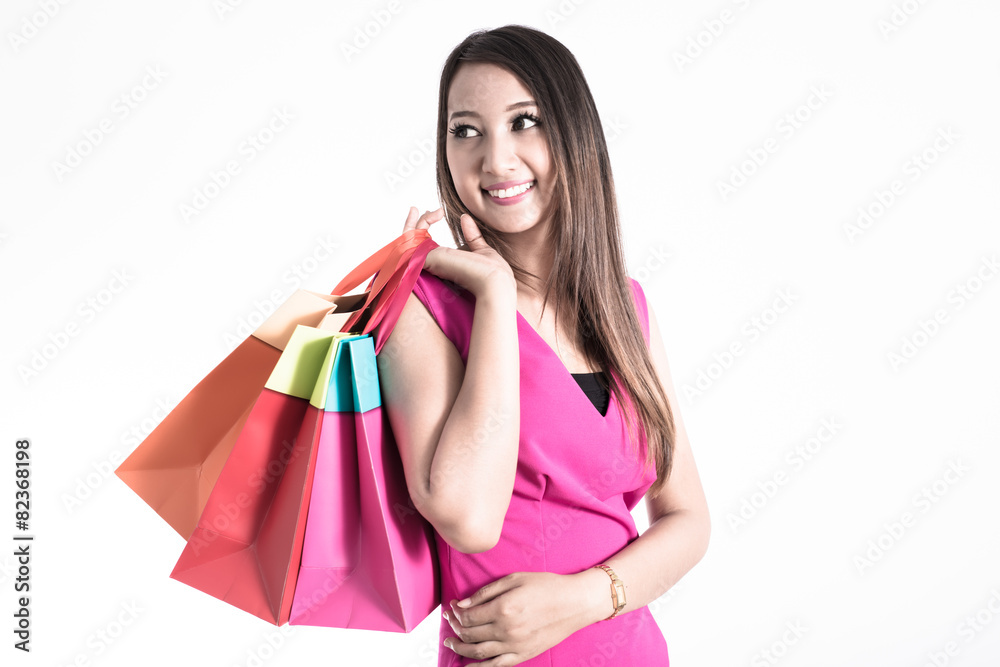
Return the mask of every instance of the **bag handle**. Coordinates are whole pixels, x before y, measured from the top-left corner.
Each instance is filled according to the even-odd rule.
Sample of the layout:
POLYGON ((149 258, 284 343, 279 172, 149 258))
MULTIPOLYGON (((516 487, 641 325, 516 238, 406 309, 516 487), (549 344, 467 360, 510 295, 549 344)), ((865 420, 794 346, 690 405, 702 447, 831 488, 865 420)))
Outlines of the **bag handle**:
POLYGON ((427 229, 418 230, 408 230, 371 256, 350 272, 334 289, 334 294, 354 288, 381 263, 375 276, 367 288, 366 298, 364 303, 357 307, 356 312, 345 325, 345 332, 358 323, 359 319, 372 308, 371 316, 377 314, 385 307, 383 302, 391 298, 398 284, 398 280, 392 280, 398 271, 405 267, 417 245, 431 238, 427 229))
POLYGON ((428 238, 406 258, 406 263, 401 265, 387 280, 386 286, 374 307, 369 310, 358 310, 351 314, 340 331, 347 333, 360 329, 359 334, 370 333, 384 321, 388 313, 392 313, 389 321, 389 331, 394 325, 405 302, 412 290, 427 253, 438 245, 432 239, 428 238))
POLYGON ((397 322, 403 308, 423 268, 427 253, 438 245, 433 239, 428 238, 415 250, 405 268, 400 274, 397 288, 385 301, 385 307, 380 312, 373 316, 365 328, 366 332, 376 329, 374 335, 375 352, 378 354, 397 322))
POLYGON ((364 280, 386 268, 391 261, 394 267, 398 265, 398 260, 405 251, 416 246, 430 236, 428 229, 412 229, 404 232, 398 237, 374 253, 349 272, 334 288, 330 294, 335 295, 342 295, 360 285, 364 280))

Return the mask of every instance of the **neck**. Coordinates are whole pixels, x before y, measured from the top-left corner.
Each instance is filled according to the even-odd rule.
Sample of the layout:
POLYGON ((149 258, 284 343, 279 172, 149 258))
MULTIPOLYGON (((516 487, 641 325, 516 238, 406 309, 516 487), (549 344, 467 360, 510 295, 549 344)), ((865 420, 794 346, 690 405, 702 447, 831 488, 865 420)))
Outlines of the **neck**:
POLYGON ((507 237, 516 261, 527 271, 539 277, 536 278, 529 276, 518 280, 517 292, 519 301, 537 305, 540 308, 546 282, 551 272, 554 261, 554 245, 547 237, 547 225, 538 224, 528 230, 515 234, 511 234, 507 237))

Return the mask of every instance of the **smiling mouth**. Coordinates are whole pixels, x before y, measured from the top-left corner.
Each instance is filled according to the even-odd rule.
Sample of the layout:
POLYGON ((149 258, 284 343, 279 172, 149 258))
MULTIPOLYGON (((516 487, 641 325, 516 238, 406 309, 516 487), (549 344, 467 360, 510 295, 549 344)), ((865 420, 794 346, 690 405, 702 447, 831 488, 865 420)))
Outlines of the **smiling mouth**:
POLYGON ((495 198, 502 199, 516 196, 522 194, 535 186, 536 181, 531 181, 531 182, 501 190, 482 190, 495 198))

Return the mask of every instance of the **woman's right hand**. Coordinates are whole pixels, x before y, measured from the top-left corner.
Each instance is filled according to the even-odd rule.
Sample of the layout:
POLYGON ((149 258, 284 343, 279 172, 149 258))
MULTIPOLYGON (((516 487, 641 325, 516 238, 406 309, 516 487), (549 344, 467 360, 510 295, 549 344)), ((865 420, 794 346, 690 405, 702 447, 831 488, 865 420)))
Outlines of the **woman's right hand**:
MULTIPOLYGON (((467 242, 467 249, 461 250, 440 246, 433 249, 426 256, 424 268, 438 277, 448 280, 479 296, 489 289, 509 289, 516 294, 516 281, 509 265, 483 238, 476 221, 469 214, 462 214, 460 222, 463 235, 467 242)), ((444 207, 418 215, 417 207, 411 207, 404 225, 404 232, 411 229, 429 229, 430 225, 444 218, 444 207)))

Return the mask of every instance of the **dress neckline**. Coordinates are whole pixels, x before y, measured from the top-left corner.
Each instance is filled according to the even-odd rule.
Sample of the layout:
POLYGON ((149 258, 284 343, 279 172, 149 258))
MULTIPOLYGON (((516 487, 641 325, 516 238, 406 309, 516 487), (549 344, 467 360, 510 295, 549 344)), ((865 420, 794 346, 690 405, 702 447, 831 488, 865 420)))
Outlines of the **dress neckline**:
POLYGON ((604 415, 599 411, 576 379, 577 376, 595 376, 603 371, 584 373, 571 373, 562 360, 543 337, 536 331, 518 309, 517 316, 541 344, 562 370, 564 374, 571 380, 577 396, 586 402, 593 414, 603 421, 607 421, 612 412, 612 405, 617 405, 614 393, 609 390, 609 403, 604 415))

